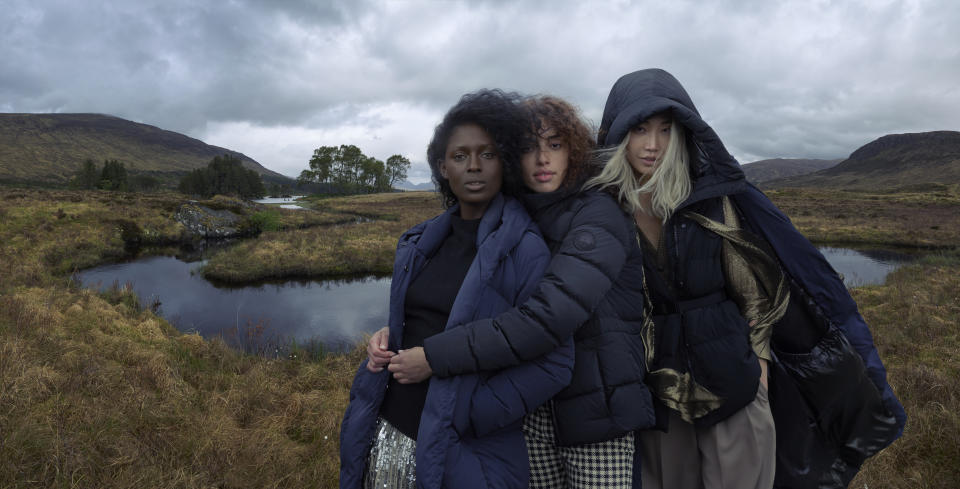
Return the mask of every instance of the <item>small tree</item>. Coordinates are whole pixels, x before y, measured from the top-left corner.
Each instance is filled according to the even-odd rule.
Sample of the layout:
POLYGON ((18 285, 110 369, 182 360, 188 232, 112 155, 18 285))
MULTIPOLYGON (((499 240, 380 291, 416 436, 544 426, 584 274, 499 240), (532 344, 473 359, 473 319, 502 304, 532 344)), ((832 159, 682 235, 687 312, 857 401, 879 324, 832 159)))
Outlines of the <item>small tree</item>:
POLYGON ((100 178, 99 188, 106 190, 113 190, 126 191, 128 187, 127 176, 127 172, 123 163, 116 160, 107 160, 104 163, 100 178))
POLYGON ((407 178, 407 173, 412 163, 408 159, 401 155, 396 154, 391 156, 386 160, 385 169, 388 185, 388 189, 407 178))
POLYGON ((98 169, 95 162, 91 159, 87 159, 83 163, 80 169, 71 182, 71 186, 82 189, 92 189, 97 188, 100 181, 100 177, 101 173, 98 169))

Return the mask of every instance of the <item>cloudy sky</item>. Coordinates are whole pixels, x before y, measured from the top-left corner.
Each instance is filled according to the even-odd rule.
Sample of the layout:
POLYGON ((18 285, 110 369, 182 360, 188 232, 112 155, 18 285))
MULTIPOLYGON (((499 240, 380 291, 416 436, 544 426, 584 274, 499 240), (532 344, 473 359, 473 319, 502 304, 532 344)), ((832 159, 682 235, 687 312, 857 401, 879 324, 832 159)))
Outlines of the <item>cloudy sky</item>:
POLYGON ((92 112, 109 114, 171 130, 244 153, 269 168, 293 177, 306 168, 314 147, 352 143, 380 160, 399 152, 414 162, 409 180, 421 183, 429 178, 423 155, 434 125, 462 93, 485 87, 558 95, 578 105, 589 120, 598 124, 606 95, 617 77, 640 68, 661 67, 673 73, 685 86, 701 112, 741 163, 774 157, 841 158, 882 134, 960 129, 960 5, 955 0, 853 0, 607 1, 555 0, 551 2, 506 1, 226 0, 99 1, 95 0, 0 0, 0 112, 92 112))

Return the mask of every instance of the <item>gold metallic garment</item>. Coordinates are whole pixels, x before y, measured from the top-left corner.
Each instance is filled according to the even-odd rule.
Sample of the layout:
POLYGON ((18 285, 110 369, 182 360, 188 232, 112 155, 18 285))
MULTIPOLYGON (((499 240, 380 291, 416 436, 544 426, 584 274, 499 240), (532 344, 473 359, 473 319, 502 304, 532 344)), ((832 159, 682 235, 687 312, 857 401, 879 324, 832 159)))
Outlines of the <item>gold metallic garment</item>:
POLYGON ((733 205, 728 196, 723 196, 724 223, 717 222, 695 213, 686 213, 687 217, 723 238, 723 263, 727 286, 727 292, 738 305, 744 317, 751 322, 756 321, 752 328, 750 337, 752 346, 757 356, 769 361, 773 359, 770 353, 770 340, 773 325, 783 317, 789 302, 789 289, 779 263, 756 243, 757 238, 740 228, 733 205))
MULTIPOLYGON (((692 212, 684 214, 705 228, 723 237, 722 262, 727 283, 727 291, 747 320, 757 322, 751 327, 750 339, 753 350, 761 358, 771 361, 770 348, 770 338, 773 326, 785 313, 789 300, 789 290, 784 276, 776 260, 754 242, 755 238, 740 228, 732 203, 726 195, 723 199, 724 223, 717 222, 692 212)), ((721 406, 724 400, 695 382, 689 373, 667 368, 649 370, 656 357, 654 340, 656 327, 652 319, 652 314, 647 314, 642 327, 642 335, 645 351, 645 360, 648 371, 648 383, 656 396, 669 407, 677 411, 682 419, 690 423, 721 406)), ((647 311, 653 310, 645 282, 644 295, 647 311)))

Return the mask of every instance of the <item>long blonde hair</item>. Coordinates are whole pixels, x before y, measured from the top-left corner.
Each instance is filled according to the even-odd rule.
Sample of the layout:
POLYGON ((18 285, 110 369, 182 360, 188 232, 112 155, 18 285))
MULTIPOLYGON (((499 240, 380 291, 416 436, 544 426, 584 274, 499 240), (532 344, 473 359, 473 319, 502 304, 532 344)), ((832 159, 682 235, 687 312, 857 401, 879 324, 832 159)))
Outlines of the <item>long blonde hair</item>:
POLYGON ((583 188, 596 188, 601 189, 616 188, 621 205, 632 214, 641 211, 655 216, 666 222, 680 204, 689 197, 692 187, 689 171, 689 154, 685 144, 684 129, 682 125, 673 120, 667 146, 656 169, 646 182, 641 182, 627 158, 627 147, 632 130, 628 132, 619 145, 614 149, 601 150, 595 157, 606 159, 605 166, 599 174, 586 182, 583 188), (651 209, 647 209, 641 204, 640 195, 644 193, 651 193, 651 209))

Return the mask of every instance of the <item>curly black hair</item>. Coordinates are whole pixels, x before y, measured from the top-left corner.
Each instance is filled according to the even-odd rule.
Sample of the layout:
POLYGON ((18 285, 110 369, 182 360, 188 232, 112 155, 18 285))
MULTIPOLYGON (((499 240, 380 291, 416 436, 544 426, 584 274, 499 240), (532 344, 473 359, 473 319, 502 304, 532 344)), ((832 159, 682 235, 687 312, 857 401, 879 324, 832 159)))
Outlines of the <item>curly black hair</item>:
POLYGON ((527 98, 522 105, 529 110, 529 116, 533 122, 533 130, 538 134, 548 127, 554 129, 559 137, 564 140, 569 150, 569 163, 562 186, 567 187, 579 185, 587 178, 596 173, 596 169, 587 162, 588 156, 595 146, 595 142, 592 136, 593 130, 584 120, 576 106, 560 98, 547 95, 538 95, 527 98))
POLYGON ((520 105, 522 97, 514 92, 507 92, 497 89, 483 89, 464 95, 446 114, 440 124, 436 126, 434 134, 427 148, 427 160, 431 169, 433 182, 439 191, 445 207, 449 208, 458 202, 447 180, 440 173, 439 164, 444 159, 449 139, 454 129, 458 126, 466 124, 475 124, 482 128, 494 142, 503 168, 503 181, 501 192, 507 195, 516 196, 522 192, 523 187, 520 170, 521 158, 525 150, 530 144, 529 120, 526 112, 520 105))

